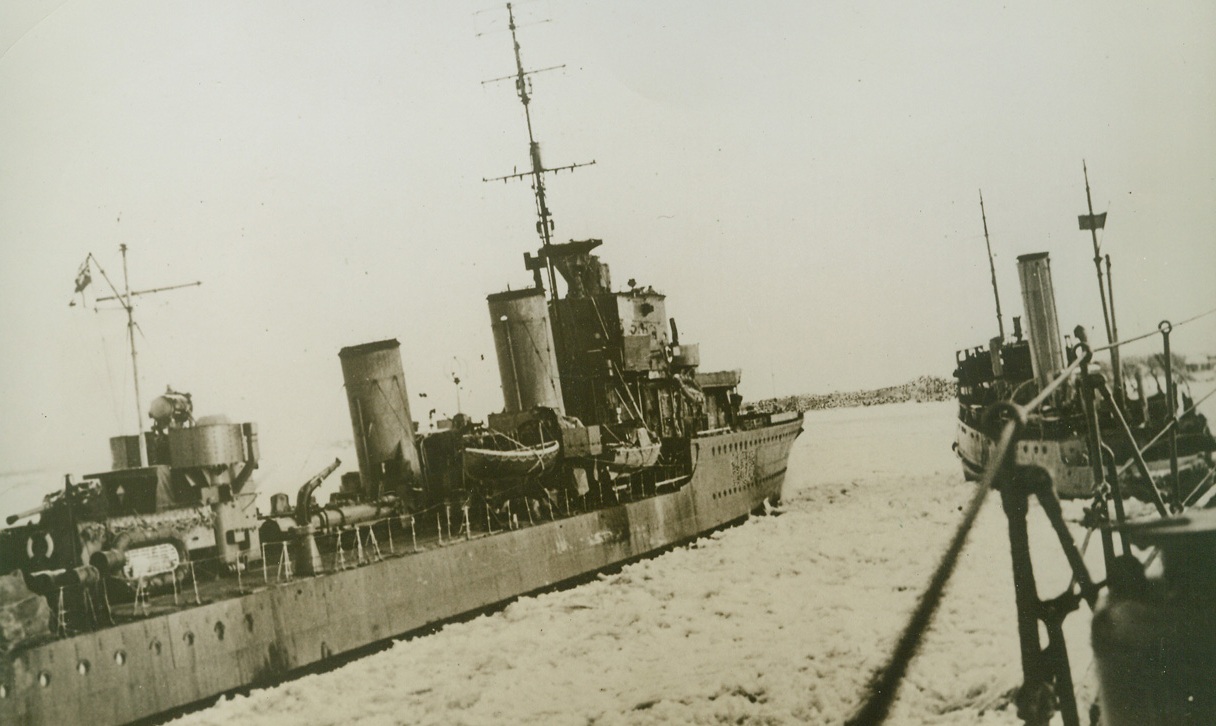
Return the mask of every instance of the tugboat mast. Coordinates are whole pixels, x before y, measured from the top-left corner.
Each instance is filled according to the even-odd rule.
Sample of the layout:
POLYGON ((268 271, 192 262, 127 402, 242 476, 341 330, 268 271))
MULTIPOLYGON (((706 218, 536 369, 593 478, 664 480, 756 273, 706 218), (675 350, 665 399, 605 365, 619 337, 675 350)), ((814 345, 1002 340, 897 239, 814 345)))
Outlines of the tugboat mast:
MULTIPOLYGON (((528 77, 533 74, 566 67, 561 65, 525 72, 522 62, 521 48, 516 35, 517 27, 511 2, 506 4, 516 66, 515 74, 482 82, 483 84, 505 80, 514 79, 517 93, 524 108, 529 142, 530 171, 486 179, 482 181, 504 181, 531 177, 538 219, 536 227, 542 241, 542 250, 546 252, 552 241, 552 233, 555 227, 546 197, 544 174, 593 165, 595 160, 553 168, 546 168, 542 163, 539 144, 535 139, 530 116, 530 81, 528 77)), ((556 274, 551 258, 544 254, 551 299, 557 300, 556 274)))
MULTIPOLYGON (((1113 297, 1108 307, 1108 296, 1102 270, 1102 257, 1096 231, 1104 228, 1107 213, 1094 214, 1086 163, 1083 159, 1083 170, 1085 181, 1088 215, 1079 215, 1079 226, 1082 231, 1090 230, 1094 254, 1094 261, 1102 306, 1107 344, 1115 343, 1115 333, 1113 329, 1113 297)), ((1113 388, 1119 401, 1124 397, 1122 381, 1119 347, 1114 345, 1110 349, 1113 388)), ((1107 262, 1109 270, 1109 256, 1107 256, 1107 262)))
POLYGON ((994 293, 998 323, 999 335, 1003 342, 1005 337, 998 289, 994 263, 986 220, 986 216, 982 194, 982 190, 980 190, 979 195, 984 234, 990 266, 991 280, 994 293))
POLYGON ((1094 253, 1094 259, 1103 311, 1105 330, 1108 344, 1113 342, 1110 324, 1110 317, 1107 304, 1107 299, 1101 264, 1102 260, 1099 243, 1096 234, 1096 230, 1104 227, 1106 213, 1095 215, 1093 211, 1091 193, 1085 161, 1083 159, 1083 166, 1087 203, 1089 213, 1079 217, 1080 230, 1090 230, 1094 253))

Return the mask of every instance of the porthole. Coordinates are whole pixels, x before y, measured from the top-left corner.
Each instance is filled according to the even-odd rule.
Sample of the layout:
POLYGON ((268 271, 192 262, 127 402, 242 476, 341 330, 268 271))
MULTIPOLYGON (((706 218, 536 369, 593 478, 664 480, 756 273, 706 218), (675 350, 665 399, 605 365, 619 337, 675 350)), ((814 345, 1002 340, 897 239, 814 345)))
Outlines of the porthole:
POLYGON ((47 671, 41 671, 38 676, 38 682, 41 687, 45 688, 49 686, 51 681, 51 674, 47 671))
POLYGON ((82 677, 88 674, 91 668, 90 662, 86 659, 81 659, 77 665, 77 671, 82 677))
POLYGON ((246 613, 244 618, 247 629, 251 633, 254 629, 254 619, 252 614, 246 613))
POLYGON ((223 622, 217 621, 214 627, 214 630, 218 640, 222 641, 224 639, 225 631, 225 627, 223 622))
POLYGON ((183 641, 189 646, 193 646, 195 639, 193 632, 187 631, 183 636, 183 641))
POLYGON ((161 642, 158 638, 154 638, 149 644, 149 650, 153 651, 156 655, 160 655, 162 652, 162 646, 161 642))
POLYGON ((116 664, 120 666, 125 665, 127 660, 127 656, 126 652, 122 650, 117 650, 113 656, 116 664))

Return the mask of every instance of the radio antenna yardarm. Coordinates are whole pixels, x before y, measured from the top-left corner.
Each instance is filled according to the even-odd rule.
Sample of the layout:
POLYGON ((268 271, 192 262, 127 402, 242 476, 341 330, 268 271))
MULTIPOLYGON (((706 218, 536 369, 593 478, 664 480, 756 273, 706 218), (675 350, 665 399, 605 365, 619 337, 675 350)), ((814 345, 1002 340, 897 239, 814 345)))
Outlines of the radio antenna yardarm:
MULTIPOLYGON (((552 235, 555 227, 546 196, 545 175, 595 164, 595 160, 556 167, 545 167, 541 158, 540 146, 535 138, 530 111, 531 93, 531 76, 545 71, 561 69, 564 65, 525 71, 522 61, 520 44, 517 35, 517 26, 512 3, 506 5, 513 46, 516 70, 513 74, 485 81, 482 85, 514 79, 517 94, 524 108, 528 134, 530 170, 492 178, 482 178, 485 182, 531 179, 534 194, 537 218, 536 229, 542 241, 542 251, 547 252, 547 248, 552 244, 552 235)), ((545 253, 545 262, 551 299, 557 300, 556 274, 551 258, 545 253)))

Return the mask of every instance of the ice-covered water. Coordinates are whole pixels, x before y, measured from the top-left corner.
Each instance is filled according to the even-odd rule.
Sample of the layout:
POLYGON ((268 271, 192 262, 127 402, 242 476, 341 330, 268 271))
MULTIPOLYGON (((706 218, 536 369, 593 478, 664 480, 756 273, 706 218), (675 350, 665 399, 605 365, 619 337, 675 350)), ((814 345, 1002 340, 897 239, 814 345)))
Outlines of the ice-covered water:
MULTIPOLYGON (((953 403, 897 405, 812 412, 791 457, 784 515, 760 518, 577 588, 519 600, 497 613, 452 625, 327 672, 227 700, 181 719, 187 724, 489 724, 842 723, 860 702, 868 679, 884 662, 972 494, 950 449, 954 420, 953 403)), ((889 723, 1019 724, 1008 699, 1020 676, 1005 518, 995 495, 982 512, 934 622, 900 692, 889 723)), ((1084 608, 1067 622, 1073 668, 1084 708, 1094 698, 1093 672, 1088 644, 1088 613, 1084 608)), ((1066 585, 1066 569, 1041 518, 1031 517, 1041 594, 1051 594, 1066 585)), ((1088 558, 1097 570, 1096 545, 1088 558)))

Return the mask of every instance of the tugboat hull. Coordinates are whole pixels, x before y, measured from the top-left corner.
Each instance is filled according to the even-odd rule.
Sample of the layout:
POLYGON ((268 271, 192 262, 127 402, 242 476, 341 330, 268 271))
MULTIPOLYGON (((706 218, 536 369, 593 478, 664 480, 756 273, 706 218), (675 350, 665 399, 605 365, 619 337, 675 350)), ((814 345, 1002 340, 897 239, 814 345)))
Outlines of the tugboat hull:
MULTIPOLYGON (((1057 495, 1063 498, 1085 498, 1093 495, 1093 478, 1084 440, 1077 435, 1061 439, 1037 438, 1028 437, 1019 441, 1014 453, 1015 466, 1039 468, 1049 475, 1055 487, 1057 495)), ((963 420, 959 420, 957 426, 955 449, 963 469, 965 478, 969 481, 979 481, 989 460, 996 442, 963 420)))

